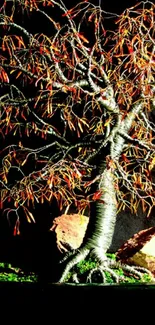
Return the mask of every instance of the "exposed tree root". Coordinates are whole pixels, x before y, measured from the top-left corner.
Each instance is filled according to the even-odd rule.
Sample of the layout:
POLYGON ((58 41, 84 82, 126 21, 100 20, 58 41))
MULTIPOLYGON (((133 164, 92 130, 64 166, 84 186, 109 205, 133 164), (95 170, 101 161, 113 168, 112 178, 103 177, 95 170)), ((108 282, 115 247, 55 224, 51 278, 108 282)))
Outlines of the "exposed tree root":
POLYGON ((86 281, 92 283, 93 281, 93 274, 96 272, 100 273, 100 276, 102 280, 102 281, 100 282, 105 283, 107 282, 106 277, 104 272, 109 272, 112 277, 116 283, 119 283, 125 281, 125 277, 117 274, 116 272, 111 269, 117 269, 121 268, 122 270, 127 272, 128 275, 134 275, 140 279, 143 277, 144 273, 147 273, 152 279, 153 281, 153 277, 151 272, 145 268, 136 266, 131 266, 114 261, 112 261, 109 259, 107 259, 106 264, 107 265, 102 264, 98 267, 90 271, 86 281))
MULTIPOLYGON (((138 266, 123 264, 114 260, 108 258, 103 255, 105 254, 103 254, 101 259, 101 254, 97 254, 97 253, 94 249, 92 250, 89 249, 85 246, 79 250, 75 254, 75 250, 74 252, 67 255, 61 262, 61 263, 65 261, 66 259, 71 257, 71 255, 76 255, 71 258, 71 259, 67 264, 65 268, 59 281, 57 282, 61 283, 66 281, 67 276, 73 267, 80 262, 84 260, 88 255, 93 253, 99 262, 99 266, 98 266, 94 268, 89 271, 85 282, 88 283, 94 283, 94 278, 95 274, 100 276, 100 283, 106 283, 107 279, 105 273, 108 272, 114 280, 115 283, 125 282, 125 276, 120 275, 119 276, 115 270, 120 269, 122 269, 129 276, 134 276, 139 279, 143 279, 142 278, 144 274, 148 274, 154 283, 154 281, 155 281, 152 274, 148 269, 138 266)), ((72 281, 75 283, 80 283, 80 280, 76 271, 73 271, 72 277, 72 281)))
MULTIPOLYGON (((57 282, 63 283, 61 282, 66 282, 64 281, 67 276, 69 272, 76 264, 85 259, 88 255, 90 251, 90 250, 86 248, 81 248, 83 249, 80 249, 78 253, 68 262, 65 268, 59 281, 57 282)), ((65 259, 64 259, 60 262, 64 262, 65 259)))

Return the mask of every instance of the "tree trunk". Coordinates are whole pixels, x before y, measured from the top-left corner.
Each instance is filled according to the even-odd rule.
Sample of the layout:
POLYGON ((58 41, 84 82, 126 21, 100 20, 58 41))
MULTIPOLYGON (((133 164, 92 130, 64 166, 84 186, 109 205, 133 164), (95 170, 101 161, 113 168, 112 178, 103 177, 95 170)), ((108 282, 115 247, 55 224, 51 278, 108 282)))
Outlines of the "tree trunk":
POLYGON ((130 129, 135 118, 143 108, 142 102, 138 102, 133 106, 132 110, 123 121, 120 118, 113 133, 113 136, 110 141, 110 155, 105 156, 105 152, 100 153, 104 155, 98 158, 98 174, 102 176, 96 185, 97 189, 102 189, 102 194, 99 201, 98 200, 90 204, 90 220, 86 234, 82 245, 78 253, 68 262, 62 275, 59 282, 63 282, 66 276, 72 267, 76 264, 87 257, 86 256, 91 252, 103 265, 107 257, 105 255, 112 241, 116 219, 117 211, 117 207, 116 192, 114 180, 115 170, 117 167, 116 163, 119 162, 124 146, 125 142, 125 135, 128 136, 130 129))
POLYGON ((98 189, 102 189, 102 194, 99 200, 95 201, 90 204, 90 220, 87 231, 86 236, 86 247, 89 249, 93 249, 93 252, 97 257, 102 259, 104 254, 110 246, 113 236, 116 219, 117 208, 116 195, 112 170, 113 169, 105 167, 105 161, 101 160, 100 163, 100 171, 101 177, 98 183, 98 189))
MULTIPOLYGON (((114 181, 114 177, 115 169, 114 164, 111 166, 106 165, 105 161, 104 152, 103 157, 99 159, 99 173, 101 176, 96 189, 102 189, 102 195, 99 200, 98 200, 90 204, 90 222, 86 234, 86 240, 84 240, 84 246, 91 250, 98 259, 102 261, 105 257, 106 252, 110 246, 113 237, 115 224, 116 222, 117 208, 116 191, 114 181)), ((124 147, 125 139, 121 134, 128 134, 136 115, 140 112, 142 108, 141 102, 135 105, 134 105, 132 110, 124 120, 117 126, 117 130, 113 139, 112 140, 110 150, 110 156, 111 162, 118 161, 120 157, 124 147)))

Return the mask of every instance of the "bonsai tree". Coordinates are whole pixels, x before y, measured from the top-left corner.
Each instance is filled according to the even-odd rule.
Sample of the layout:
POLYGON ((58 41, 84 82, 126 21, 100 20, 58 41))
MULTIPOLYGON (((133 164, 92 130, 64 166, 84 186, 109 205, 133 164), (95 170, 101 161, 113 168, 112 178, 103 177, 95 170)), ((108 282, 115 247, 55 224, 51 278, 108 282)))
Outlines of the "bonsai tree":
MULTIPOLYGON (((0 40, 1 116, 1 134, 3 146, 1 153, 1 207, 7 214, 8 219, 14 213, 16 220, 14 230, 15 235, 20 232, 20 212, 22 208, 28 222, 35 222, 32 208, 39 203, 50 202, 55 198, 61 211, 65 206, 66 212, 73 203, 82 214, 88 206, 90 213, 90 220, 84 241, 80 248, 71 256, 59 281, 64 281, 71 268, 90 254, 96 257, 100 263, 99 270, 103 276, 105 270, 109 270, 118 282, 118 277, 113 271, 114 264, 107 259, 106 254, 112 240, 117 214, 121 210, 130 209, 132 213, 137 213, 139 206, 149 216, 155 201, 155 185, 151 176, 155 163, 155 144, 153 114, 155 103, 155 5, 148 1, 136 4, 119 15, 105 12, 101 6, 83 1, 68 10, 62 1, 48 0, 4 0, 0 10, 0 25, 2 32, 0 40)), ((124 269, 139 275, 143 269, 124 265, 124 269)))

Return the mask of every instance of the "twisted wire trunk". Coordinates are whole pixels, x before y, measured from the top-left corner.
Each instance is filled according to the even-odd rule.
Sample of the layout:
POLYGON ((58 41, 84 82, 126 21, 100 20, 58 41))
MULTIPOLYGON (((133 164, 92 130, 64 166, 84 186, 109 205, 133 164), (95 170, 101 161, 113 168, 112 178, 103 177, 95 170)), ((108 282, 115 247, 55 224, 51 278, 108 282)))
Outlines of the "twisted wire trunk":
POLYGON ((124 134, 128 134, 136 115, 137 115, 142 111, 143 107, 142 102, 138 102, 133 106, 132 110, 122 122, 120 118, 118 121, 118 125, 116 125, 116 131, 110 145, 109 153, 110 154, 106 156, 104 152, 101 152, 98 158, 98 169, 97 173, 101 176, 99 180, 96 184, 96 190, 101 189, 102 193, 100 200, 95 201, 90 204, 90 220, 86 234, 83 244, 90 250, 102 261, 112 241, 113 237, 117 213, 117 206, 116 191, 114 179, 115 170, 117 167, 115 163, 119 162, 124 146, 126 140, 125 139, 124 134), (105 163, 108 156, 110 157, 112 164, 105 163))
POLYGON ((105 167, 105 160, 100 160, 99 172, 101 176, 96 186, 97 188, 102 190, 101 196, 99 200, 90 203, 90 220, 86 234, 86 236, 83 244, 89 249, 93 249, 93 253, 102 259, 104 254, 108 249, 112 241, 116 221, 117 207, 116 194, 116 190, 114 184, 113 169, 105 167))

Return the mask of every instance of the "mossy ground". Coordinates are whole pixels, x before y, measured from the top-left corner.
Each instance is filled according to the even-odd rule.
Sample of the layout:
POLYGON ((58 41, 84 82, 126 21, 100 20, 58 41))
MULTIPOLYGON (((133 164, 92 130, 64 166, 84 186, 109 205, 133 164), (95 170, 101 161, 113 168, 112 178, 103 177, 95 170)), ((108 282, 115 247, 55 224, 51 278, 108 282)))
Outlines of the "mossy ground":
POLYGON ((36 274, 31 272, 27 273, 22 270, 21 269, 12 267, 12 265, 8 263, 0 263, 0 282, 9 282, 7 281, 14 282, 36 282, 37 280, 37 276, 36 274))
MULTIPOLYGON (((12 266, 11 264, 7 263, 0 263, 0 282, 9 282, 7 281, 16 282, 39 282, 38 277, 36 273, 34 272, 26 272, 23 270, 12 266)), ((74 282, 72 277, 74 273, 76 273, 80 283, 86 283, 86 280, 88 275, 91 270, 99 266, 99 264, 96 260, 89 258, 77 264, 73 269, 68 275, 65 281, 65 282, 69 283, 73 283, 74 282)), ((142 278, 143 279, 140 279, 132 274, 128 275, 124 273, 124 272, 121 268, 119 269, 114 270, 119 276, 123 276, 124 278, 125 279, 120 282, 125 283, 147 283, 152 281, 152 280, 148 274, 144 274, 142 278)), ((115 283, 115 281, 112 277, 110 273, 106 271, 105 274, 106 278, 106 282, 110 284, 115 283)), ((101 276, 101 275, 96 272, 93 276, 93 283, 102 283, 101 276)), ((108 258, 115 259, 115 254, 107 254, 108 258)))
MULTIPOLYGON (((95 260, 94 260, 90 258, 89 259, 82 261, 76 265, 73 269, 68 275, 65 281, 69 283, 73 283, 73 279, 72 277, 74 273, 76 273, 80 283, 85 283, 88 275, 90 271, 91 270, 99 266, 99 263, 95 260)), ((120 268, 118 269, 113 269, 113 271, 120 276, 122 276, 125 278, 120 282, 123 283, 145 283, 152 282, 152 280, 149 274, 145 273, 143 275, 141 279, 140 279, 136 276, 132 274, 127 274, 120 268)), ((106 282, 110 284, 115 283, 115 281, 112 276, 109 272, 105 271, 106 281, 106 282)), ((97 271, 93 276, 93 283, 102 283, 101 276, 97 271)), ((115 260, 116 259, 115 254, 107 254, 107 257, 115 260)))

